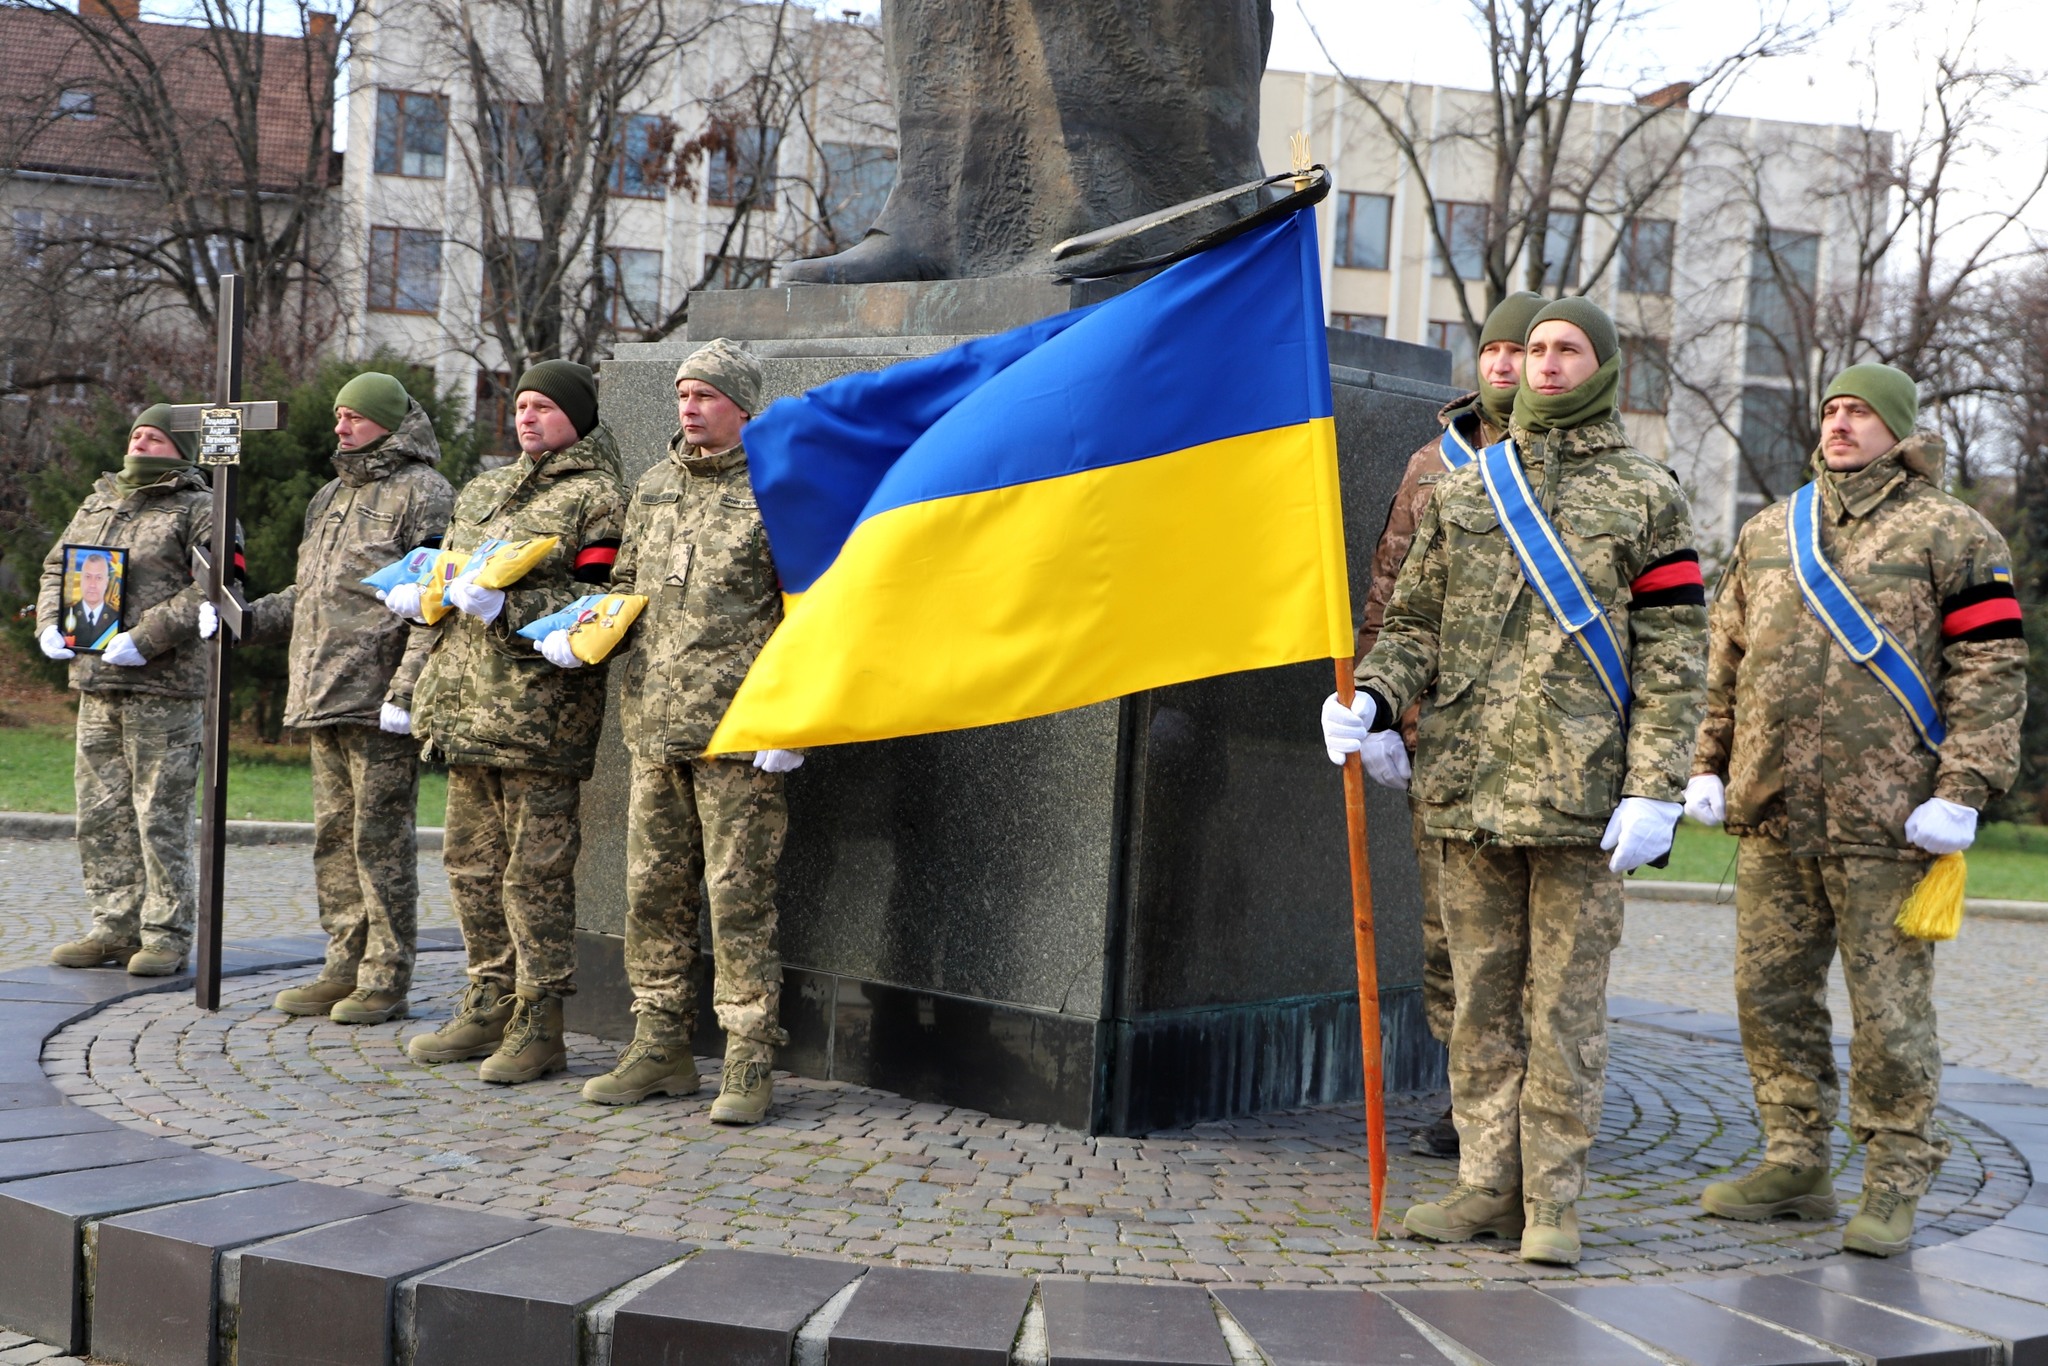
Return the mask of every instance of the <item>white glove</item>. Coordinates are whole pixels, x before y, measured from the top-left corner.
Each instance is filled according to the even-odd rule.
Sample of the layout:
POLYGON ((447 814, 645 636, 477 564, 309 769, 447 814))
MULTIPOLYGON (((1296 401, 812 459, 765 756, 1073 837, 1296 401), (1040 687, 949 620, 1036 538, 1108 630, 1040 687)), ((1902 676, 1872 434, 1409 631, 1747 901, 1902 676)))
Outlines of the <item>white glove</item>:
POLYGON ((1366 774, 1379 786, 1397 790, 1407 790, 1411 777, 1411 763, 1405 742, 1398 727, 1368 735, 1359 750, 1366 774))
POLYGON ((1697 774, 1688 781, 1684 794, 1683 812, 1705 826, 1721 826, 1726 816, 1725 789, 1722 779, 1712 774, 1697 774))
POLYGON ((378 591, 377 598, 394 614, 425 624, 421 610, 422 589, 417 582, 402 583, 387 591, 378 591))
POLYGON ((1350 753, 1359 752, 1376 718, 1376 706, 1370 694, 1360 690, 1355 695, 1352 705, 1347 708, 1333 692, 1326 700, 1321 711, 1321 721, 1327 754, 1333 764, 1342 765, 1350 753))
POLYGON ((1930 853, 1939 856, 1962 851, 1973 845, 1979 813, 1972 808, 1932 796, 1912 812, 1905 823, 1904 832, 1909 842, 1930 853))
POLYGON ((412 723, 409 711, 389 702, 381 704, 379 719, 379 729, 384 732, 400 736, 409 736, 412 732, 412 723))
POLYGON ((135 646, 129 632, 121 632, 109 641, 102 654, 103 662, 124 667, 140 667, 148 662, 135 646))
POLYGON ((1601 849, 1614 851, 1609 866, 1612 871, 1624 873, 1644 865, 1669 852, 1672 846, 1673 833, 1684 808, 1680 803, 1624 796, 1610 818, 1601 842, 1601 849))
POLYGON ((754 767, 766 773, 775 774, 785 773, 799 768, 805 761, 804 754, 797 751, 777 749, 755 751, 752 762, 754 767))
POLYGON ((204 639, 211 639, 218 629, 219 619, 217 611, 210 602, 203 602, 199 605, 197 622, 199 638, 204 639))
POLYGON ((552 664, 562 669, 573 669, 583 667, 584 663, 574 652, 570 642, 570 631, 566 629, 555 629, 536 644, 536 649, 552 664))
POLYGON ((75 652, 66 646, 62 632, 58 627, 52 626, 45 629, 38 638, 38 644, 47 658, 60 661, 75 658, 75 652))
POLYGON ((457 609, 470 615, 487 625, 494 621, 503 609, 506 596, 502 590, 479 586, 468 576, 459 576, 448 586, 446 597, 457 609))

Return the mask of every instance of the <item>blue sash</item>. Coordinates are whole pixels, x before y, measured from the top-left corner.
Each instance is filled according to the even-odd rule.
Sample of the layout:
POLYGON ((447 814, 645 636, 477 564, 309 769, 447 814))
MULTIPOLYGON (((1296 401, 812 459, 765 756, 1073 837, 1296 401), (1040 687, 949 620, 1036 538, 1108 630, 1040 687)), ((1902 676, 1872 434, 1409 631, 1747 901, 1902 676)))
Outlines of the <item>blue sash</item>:
POLYGON ((1447 471, 1461 468, 1476 458, 1476 453, 1459 428, 1459 420, 1453 419, 1445 428, 1439 444, 1440 457, 1447 471))
POLYGON ((1576 564, 1528 486, 1512 440, 1503 440, 1479 453, 1480 475, 1528 584, 1540 596, 1559 625, 1577 644, 1626 727, 1632 695, 1620 644, 1598 601, 1591 595, 1576 564))
POLYGON ((1887 628, 1873 618, 1838 575, 1821 550, 1817 484, 1811 482, 1797 490, 1789 501, 1787 530, 1791 562, 1805 604, 1845 653, 1864 667, 1892 694, 1911 720, 1923 743, 1931 750, 1938 749, 1947 732, 1929 684, 1916 663, 1887 628))

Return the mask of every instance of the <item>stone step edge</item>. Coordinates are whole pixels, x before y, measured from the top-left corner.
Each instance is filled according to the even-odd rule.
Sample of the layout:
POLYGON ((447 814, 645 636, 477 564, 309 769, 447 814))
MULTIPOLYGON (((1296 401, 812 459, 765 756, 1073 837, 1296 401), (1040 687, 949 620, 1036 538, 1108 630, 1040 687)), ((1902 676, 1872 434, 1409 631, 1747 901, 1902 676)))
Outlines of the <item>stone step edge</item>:
MULTIPOLYGON (((1711 883, 1658 880, 1631 879, 1625 883, 1624 894, 1627 899, 1637 900, 1716 904, 1732 906, 1734 891, 1733 883, 1711 883)), ((2048 902, 1976 898, 1967 898, 1965 904, 1967 914, 1990 919, 2048 922, 2048 902)))
MULTIPOLYGON (((314 841, 315 826, 310 822, 231 820, 227 821, 226 842, 235 845, 311 845, 314 841)), ((0 812, 0 839, 74 839, 76 832, 76 816, 64 813, 0 812)), ((443 827, 417 827, 417 848, 422 851, 440 851, 443 846, 443 827)))

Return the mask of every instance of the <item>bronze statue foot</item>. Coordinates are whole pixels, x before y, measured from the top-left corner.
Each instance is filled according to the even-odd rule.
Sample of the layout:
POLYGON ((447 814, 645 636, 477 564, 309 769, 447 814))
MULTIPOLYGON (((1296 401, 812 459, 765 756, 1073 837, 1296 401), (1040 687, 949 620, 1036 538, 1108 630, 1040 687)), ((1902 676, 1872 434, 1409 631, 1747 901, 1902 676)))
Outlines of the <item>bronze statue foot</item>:
POLYGON ((947 264, 878 228, 852 247, 834 255, 795 261, 781 268, 780 284, 850 284, 895 281, 947 279, 952 273, 947 264))

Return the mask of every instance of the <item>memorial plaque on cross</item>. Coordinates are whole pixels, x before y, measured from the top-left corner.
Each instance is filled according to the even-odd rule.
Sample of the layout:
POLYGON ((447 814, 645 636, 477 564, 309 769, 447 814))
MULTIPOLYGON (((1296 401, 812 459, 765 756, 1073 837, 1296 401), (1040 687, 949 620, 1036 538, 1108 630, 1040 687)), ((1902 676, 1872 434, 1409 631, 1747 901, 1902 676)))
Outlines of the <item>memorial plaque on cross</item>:
POLYGON ((238 482, 243 432, 279 429, 287 415, 284 403, 241 401, 244 307, 241 277, 228 273, 220 282, 215 402, 173 406, 171 429, 200 432, 199 463, 212 468, 212 545, 193 549, 192 571, 219 615, 219 627, 208 642, 209 684, 204 710, 199 903, 194 948, 196 1001, 208 1011, 218 1009, 221 965, 228 744, 231 684, 231 643, 244 635, 246 602, 233 580, 238 512, 238 482))

